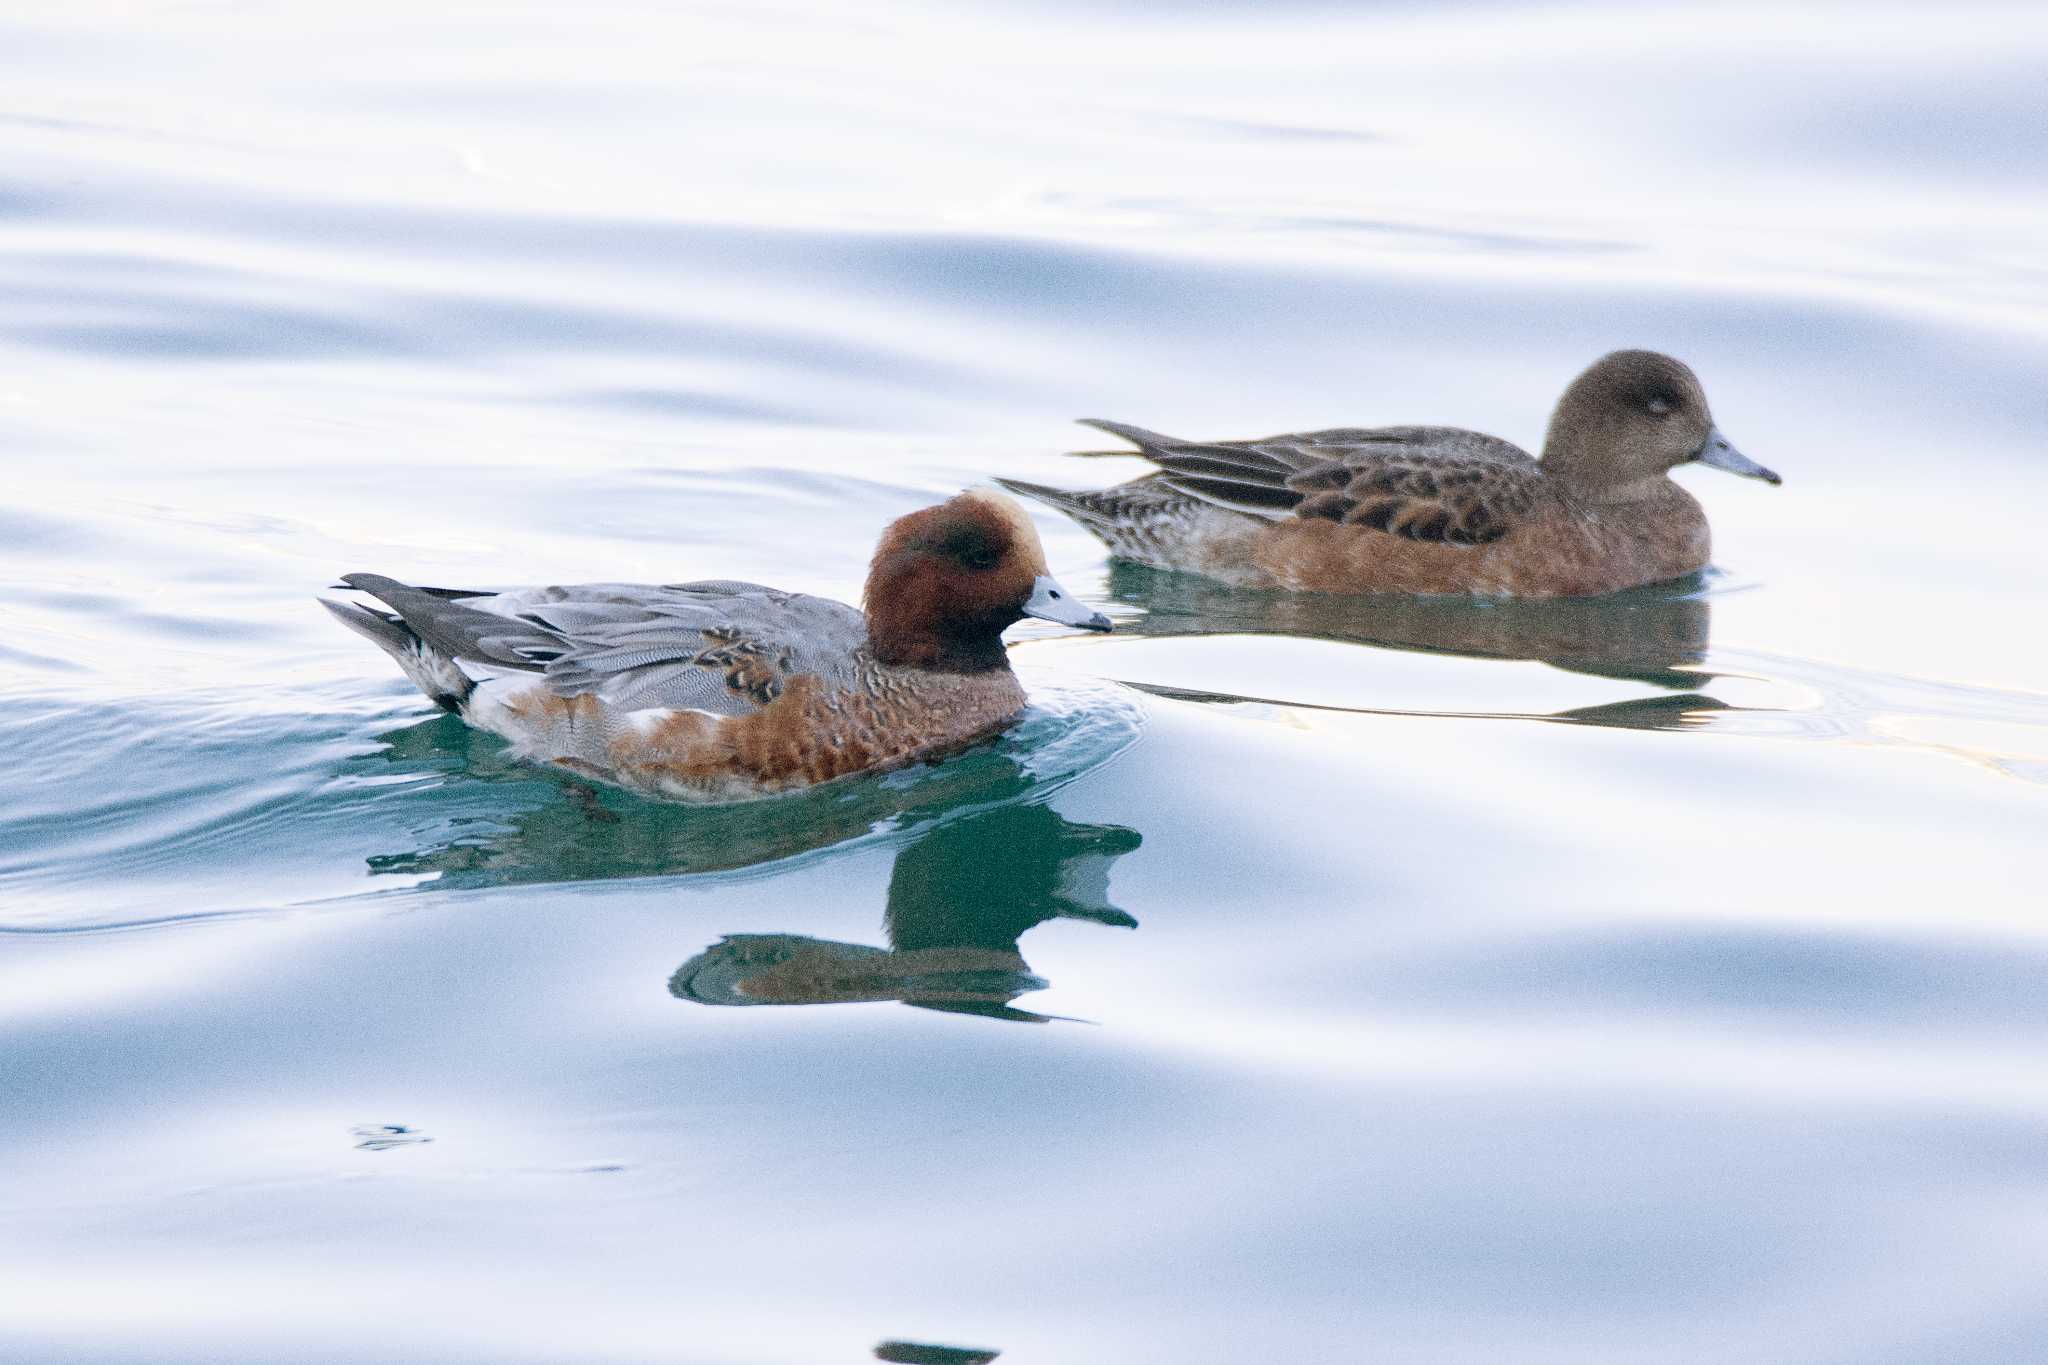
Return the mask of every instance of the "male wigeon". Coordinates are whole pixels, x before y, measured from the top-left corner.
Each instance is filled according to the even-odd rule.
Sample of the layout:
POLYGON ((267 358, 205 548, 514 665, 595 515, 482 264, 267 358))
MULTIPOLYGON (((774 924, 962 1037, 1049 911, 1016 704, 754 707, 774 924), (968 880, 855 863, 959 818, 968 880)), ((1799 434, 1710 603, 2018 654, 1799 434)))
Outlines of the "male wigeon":
POLYGON ((1000 641, 1003 630, 1026 615, 1105 632, 1110 621, 1066 592, 1047 572, 1039 536, 1021 506, 998 492, 974 490, 894 521, 882 535, 865 583, 864 612, 836 601, 728 580, 669 585, 598 584, 490 591, 421 588, 375 574, 347 574, 342 583, 381 601, 395 613, 321 599, 341 621, 385 650, 428 697, 475 726, 506 738, 520 756, 659 798, 688 801, 742 800, 943 755, 993 734, 1015 719, 1027 701, 1000 641), (480 664, 490 675, 473 678, 457 661, 480 664))
POLYGON ((1668 474, 1676 466, 1695 462, 1778 485, 1780 476, 1743 456, 1717 431, 1699 380, 1685 364, 1660 353, 1628 349, 1605 356, 1571 382, 1553 412, 1540 461, 1503 439, 1453 427, 1342 428, 1240 441, 1188 442, 1116 422, 1086 422, 1132 442, 1160 471, 1102 491, 1068 491, 1004 478, 998 483, 1074 517, 1120 557, 1158 568, 1192 571, 1246 586, 1346 593, 1412 593, 1550 597, 1600 594, 1695 573, 1710 560, 1710 535, 1704 511, 1668 474))

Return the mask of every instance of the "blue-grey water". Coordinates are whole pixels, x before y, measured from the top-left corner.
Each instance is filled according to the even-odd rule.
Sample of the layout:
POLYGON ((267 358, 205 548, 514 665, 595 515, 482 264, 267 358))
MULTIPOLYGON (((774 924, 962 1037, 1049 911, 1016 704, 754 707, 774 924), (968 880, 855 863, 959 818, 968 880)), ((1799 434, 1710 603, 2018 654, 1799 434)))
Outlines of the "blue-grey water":
POLYGON ((811 1365, 882 1358, 1055 1365, 1391 1361, 1444 1365, 2016 1365, 2048 1359, 2048 634, 2043 634, 2048 408, 2048 11, 2021 5, 799 4, 16 4, 0 23, 0 1359, 37 1365, 343 1362, 811 1365), (1716 524, 1716 569, 1697 580, 1582 604, 1284 600, 1112 565, 1078 528, 1041 518, 1054 571, 1120 623, 1112 638, 1016 631, 1034 709, 1016 733, 952 763, 746 808, 696 811, 574 792, 436 713, 311 597, 349 569, 464 583, 737 577, 851 597, 884 521, 994 473, 1089 484, 1136 470, 1061 458, 1094 414, 1205 436, 1372 422, 1458 422, 1534 444, 1558 390, 1595 355, 1628 344, 1673 351, 1701 373, 1722 427, 1785 487, 1684 472, 1716 524))

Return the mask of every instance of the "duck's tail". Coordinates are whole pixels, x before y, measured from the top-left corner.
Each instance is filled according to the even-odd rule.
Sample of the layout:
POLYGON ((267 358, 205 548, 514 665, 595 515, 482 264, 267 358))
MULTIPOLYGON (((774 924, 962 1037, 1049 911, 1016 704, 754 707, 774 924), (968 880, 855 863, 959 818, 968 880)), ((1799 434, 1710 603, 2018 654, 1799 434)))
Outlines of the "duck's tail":
POLYGON ((999 476, 993 480, 1012 492, 1058 510, 1093 530, 1122 529, 1176 514, 1198 500, 1173 488, 1157 473, 1102 489, 1068 490, 999 476))
POLYGON ((1122 484, 1095 490, 1064 490, 1007 478, 996 480, 1005 488, 1064 513, 1103 543, 1117 557, 1164 570, 1194 567, 1207 561, 1217 537, 1241 534, 1250 521, 1240 514, 1223 510, 1174 489, 1160 474, 1153 474, 1122 484))
POLYGON ((1119 490, 1066 490, 1021 480, 998 476, 993 480, 1008 491, 1048 506, 1099 532, 1113 529, 1120 524, 1120 499, 1114 496, 1119 490))
POLYGON ((1089 458, 1128 457, 1134 454, 1147 455, 1157 452, 1163 452, 1188 443, 1173 437, 1131 424, 1104 419, 1085 418, 1076 420, 1078 424, 1088 426, 1131 442, 1137 449, 1084 450, 1068 452, 1070 455, 1089 458))
POLYGON ((462 715, 476 685, 451 656, 429 643, 398 617, 351 603, 320 597, 321 604, 345 626, 372 642, 391 657, 409 680, 431 700, 451 713, 462 715))

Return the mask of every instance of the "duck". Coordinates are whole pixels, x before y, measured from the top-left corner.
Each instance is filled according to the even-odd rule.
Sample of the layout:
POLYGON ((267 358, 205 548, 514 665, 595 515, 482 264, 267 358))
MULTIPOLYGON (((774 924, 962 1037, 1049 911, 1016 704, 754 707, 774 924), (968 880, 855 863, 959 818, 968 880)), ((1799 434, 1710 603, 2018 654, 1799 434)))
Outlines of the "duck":
POLYGON ((1618 350, 1599 359, 1568 385, 1553 411, 1540 459, 1504 439, 1462 428, 1431 426, 1345 427, 1247 440, 1186 441, 1120 422, 1084 418, 1085 424, 1127 440, 1136 451, 1085 451, 1086 456, 1140 454, 1158 469, 1110 489, 1075 491, 1004 478, 1000 485, 1070 516, 1104 542, 1114 556, 1158 569, 1193 572, 1238 586, 1323 593, 1459 595, 1538 598, 1600 595, 1695 574, 1709 564, 1712 540, 1703 508, 1668 475, 1693 462, 1778 486, 1781 476, 1745 456, 1719 431, 1695 372, 1674 357, 1646 350, 1618 350))
POLYGON ((997 490, 977 488, 895 520, 882 533, 866 577, 861 607, 748 582, 715 580, 666 585, 606 583, 483 591, 422 587, 374 573, 347 573, 338 584, 380 604, 318 599, 340 622, 381 648, 429 699, 472 726, 504 738, 520 758, 661 800, 704 803, 753 800, 842 778, 942 758, 995 735, 1017 719, 1027 701, 1000 637, 1026 615, 1090 631, 1108 631, 1110 620, 1068 592, 1049 573, 1036 529, 1022 506, 997 490))

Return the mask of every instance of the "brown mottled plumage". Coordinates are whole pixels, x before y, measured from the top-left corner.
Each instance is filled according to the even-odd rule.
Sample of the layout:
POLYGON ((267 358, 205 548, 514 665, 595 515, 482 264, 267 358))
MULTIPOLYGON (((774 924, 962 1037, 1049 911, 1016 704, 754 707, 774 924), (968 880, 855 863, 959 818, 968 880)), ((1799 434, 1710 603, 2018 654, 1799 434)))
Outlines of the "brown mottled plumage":
POLYGON ((1777 484, 1779 476, 1739 455, 1717 432, 1698 378, 1680 361, 1647 351, 1620 351, 1597 361, 1568 387, 1554 411, 1540 462, 1510 443, 1481 433, 1446 427, 1341 428, 1241 441, 1189 442, 1118 423, 1089 422, 1131 441, 1159 472, 1113 488, 1077 493, 1005 479, 998 482, 1073 516, 1122 557, 1159 568, 1190 570, 1238 584, 1314 591, 1547 596, 1593 595, 1682 576, 1706 566, 1711 549, 1707 521, 1697 502, 1667 476, 1672 468, 1696 461, 1777 484))
POLYGON ((863 613, 841 603, 744 583, 715 581, 664 586, 604 584, 488 592, 417 588, 379 575, 350 574, 342 582, 383 602, 395 616, 354 604, 326 603, 339 619, 383 648, 428 696, 474 725, 506 737, 521 756, 658 797, 694 801, 740 800, 944 755, 993 734, 1013 721, 1026 700, 1001 644, 1001 631, 1027 614, 1101 631, 1109 621, 1072 598, 1046 574, 1039 537, 1020 507, 998 493, 973 491, 898 520, 886 530, 871 566, 863 613), (497 671, 479 682, 459 667, 458 659, 497 671))

